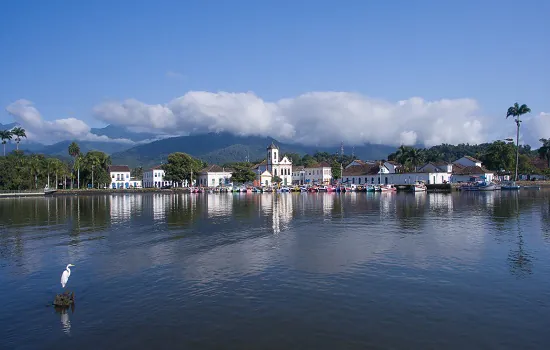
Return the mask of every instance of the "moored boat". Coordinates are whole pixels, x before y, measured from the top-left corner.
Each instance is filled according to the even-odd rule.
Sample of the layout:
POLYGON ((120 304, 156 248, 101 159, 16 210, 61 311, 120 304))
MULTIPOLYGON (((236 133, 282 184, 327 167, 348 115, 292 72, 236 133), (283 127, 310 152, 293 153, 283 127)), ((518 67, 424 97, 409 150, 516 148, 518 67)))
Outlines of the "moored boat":
POLYGON ((397 190, 393 184, 385 184, 387 185, 382 185, 380 186, 381 190, 381 192, 392 192, 397 191, 397 190))
POLYGON ((520 186, 515 183, 517 182, 513 181, 509 181, 505 182, 502 182, 500 186, 501 190, 519 190, 520 188, 520 186))
POLYGON ((460 190, 467 191, 493 191, 496 189, 496 185, 494 183, 482 182, 475 182, 477 183, 468 184, 460 187, 460 190))
POLYGON ((413 192, 426 192, 427 190, 427 188, 423 181, 417 181, 413 186, 412 188, 413 192))

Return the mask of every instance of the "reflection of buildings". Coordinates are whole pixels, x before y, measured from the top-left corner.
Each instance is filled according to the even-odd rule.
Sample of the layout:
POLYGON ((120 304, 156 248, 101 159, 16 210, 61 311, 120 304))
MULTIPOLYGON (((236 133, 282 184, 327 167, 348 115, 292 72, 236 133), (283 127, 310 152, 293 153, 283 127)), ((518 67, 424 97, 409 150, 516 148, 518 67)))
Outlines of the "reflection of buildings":
POLYGON ((156 222, 157 221, 165 219, 166 215, 166 210, 168 206, 169 206, 171 201, 171 197, 170 195, 160 194, 154 194, 152 200, 152 206, 153 218, 156 222))
POLYGON ((283 193, 281 194, 275 194, 273 197, 273 207, 272 214, 273 222, 272 226, 274 233, 278 233, 286 228, 292 219, 292 194, 288 193, 283 193))
POLYGON ((332 211, 334 207, 334 203, 336 196, 336 194, 330 193, 325 193, 322 197, 323 215, 328 216, 332 214, 332 211))
POLYGON ((126 221, 131 219, 132 213, 136 212, 141 210, 142 202, 142 195, 126 194, 119 194, 117 195, 112 195, 110 198, 110 210, 111 220, 116 221, 126 221))
POLYGON ((233 201, 233 196, 230 194, 221 193, 219 194, 208 194, 207 199, 207 209, 208 217, 212 217, 227 216, 231 215, 232 211, 233 201))
POLYGON ((430 211, 440 214, 447 213, 447 214, 452 213, 453 209, 453 197, 451 194, 441 193, 430 193, 428 196, 428 203, 430 211))

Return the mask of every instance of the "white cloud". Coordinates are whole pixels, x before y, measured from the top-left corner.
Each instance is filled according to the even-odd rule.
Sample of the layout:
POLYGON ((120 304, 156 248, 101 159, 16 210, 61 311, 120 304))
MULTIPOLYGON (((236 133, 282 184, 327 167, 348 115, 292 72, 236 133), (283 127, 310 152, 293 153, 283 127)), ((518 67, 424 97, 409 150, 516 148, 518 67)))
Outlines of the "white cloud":
POLYGON ((86 123, 81 120, 74 118, 59 119, 51 121, 44 120, 39 112, 32 102, 24 99, 20 99, 8 105, 6 109, 8 113, 12 115, 17 123, 21 125, 26 131, 27 137, 35 141, 47 144, 58 142, 64 140, 72 140, 72 139, 88 141, 112 142, 133 144, 133 141, 126 139, 112 139, 106 136, 100 136, 90 133, 91 128, 86 123))
POLYGON ((540 145, 539 139, 544 138, 550 138, 550 113, 545 112, 541 112, 540 114, 533 116, 525 117, 523 122, 521 126, 521 137, 525 143, 530 144, 533 148, 537 149, 540 145))
POLYGON ((487 141, 487 126, 491 122, 476 114, 479 105, 473 99, 444 99, 436 101, 429 101, 416 97, 394 103, 347 92, 313 92, 273 102, 264 101, 252 92, 242 93, 192 91, 163 105, 151 105, 132 99, 119 102, 108 102, 98 105, 94 110, 96 117, 103 121, 114 124, 155 130, 160 133, 185 134, 192 132, 226 131, 238 134, 271 136, 283 142, 294 142, 312 145, 317 144, 337 144, 341 141, 351 144, 361 144, 366 142, 396 145, 402 143, 424 142, 428 145, 465 142, 476 143, 487 141))
MULTIPOLYGON (((508 119, 478 115, 478 103, 472 99, 446 99, 430 101, 417 97, 395 102, 380 100, 354 93, 342 92, 313 92, 272 102, 265 101, 252 92, 242 93, 191 91, 165 104, 147 104, 134 99, 101 103, 94 108, 94 115, 99 119, 110 124, 124 126, 129 130, 147 132, 157 135, 157 139, 200 132, 225 131, 242 135, 271 136, 283 142, 292 143, 335 145, 343 141, 349 145, 368 142, 392 145, 424 143, 428 146, 444 143, 482 143, 515 135, 515 124, 508 119)), ((6 108, 26 130, 29 138, 48 143, 71 139, 111 142, 135 143, 126 139, 112 139, 90 133, 90 127, 80 119, 70 118, 45 121, 32 103, 26 100, 18 100, 6 108)), ((522 126, 522 140, 536 148, 541 137, 550 138, 550 112, 525 116, 522 126)), ((136 143, 142 144, 153 140, 146 140, 136 143)))

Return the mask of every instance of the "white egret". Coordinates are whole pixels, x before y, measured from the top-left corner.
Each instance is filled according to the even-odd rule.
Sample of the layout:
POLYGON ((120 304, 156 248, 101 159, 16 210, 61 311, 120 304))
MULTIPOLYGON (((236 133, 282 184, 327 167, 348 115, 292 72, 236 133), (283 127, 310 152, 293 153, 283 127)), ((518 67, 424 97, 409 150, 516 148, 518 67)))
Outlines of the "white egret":
POLYGON ((64 289, 67 283, 71 273, 70 267, 74 267, 76 265, 70 264, 68 264, 65 270, 66 271, 63 271, 61 278, 61 284, 64 289))

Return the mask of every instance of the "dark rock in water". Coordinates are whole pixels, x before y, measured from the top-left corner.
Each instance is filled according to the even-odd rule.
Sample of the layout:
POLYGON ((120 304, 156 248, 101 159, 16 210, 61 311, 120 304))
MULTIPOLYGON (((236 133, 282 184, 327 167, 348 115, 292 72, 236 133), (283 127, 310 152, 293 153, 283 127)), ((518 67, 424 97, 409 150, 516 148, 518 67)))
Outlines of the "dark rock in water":
POLYGON ((70 292, 65 292, 61 294, 57 294, 53 303, 55 306, 62 307, 68 307, 74 304, 75 299, 74 296, 74 292, 68 293, 70 292))

